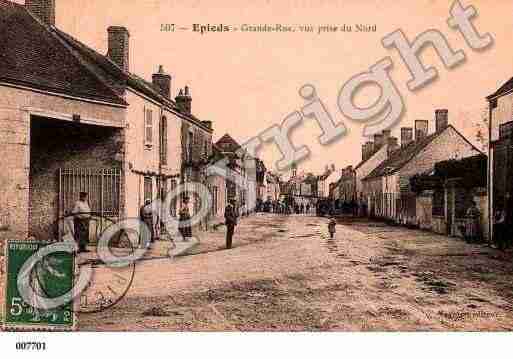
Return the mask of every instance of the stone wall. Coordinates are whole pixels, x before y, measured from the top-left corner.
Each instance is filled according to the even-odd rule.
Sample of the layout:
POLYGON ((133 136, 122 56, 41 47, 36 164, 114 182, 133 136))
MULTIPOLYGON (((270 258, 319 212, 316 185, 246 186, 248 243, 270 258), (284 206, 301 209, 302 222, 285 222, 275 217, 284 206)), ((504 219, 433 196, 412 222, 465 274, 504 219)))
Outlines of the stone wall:
POLYGON ((119 154, 123 145, 123 130, 103 127, 71 123, 56 120, 34 117, 31 121, 30 171, 29 176, 30 187, 29 196, 29 234, 34 236, 38 239, 49 239, 56 238, 55 220, 59 218, 59 168, 122 168, 119 159, 119 154))
POLYGON ((83 122, 122 127, 125 109, 121 107, 112 106, 56 96, 34 91, 5 86, 0 86, 0 166, 1 170, 0 175, 0 240, 1 244, 6 239, 25 239, 28 234, 29 175, 30 161, 30 136, 29 125, 30 113, 43 113, 62 120, 71 121, 73 114, 80 116, 83 122))

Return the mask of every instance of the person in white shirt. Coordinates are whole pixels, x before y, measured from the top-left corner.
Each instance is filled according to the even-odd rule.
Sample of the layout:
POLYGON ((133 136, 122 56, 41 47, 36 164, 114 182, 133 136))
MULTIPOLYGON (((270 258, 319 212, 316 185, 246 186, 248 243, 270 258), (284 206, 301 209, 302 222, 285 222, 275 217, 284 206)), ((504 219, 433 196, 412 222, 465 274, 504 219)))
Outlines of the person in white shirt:
POLYGON ((88 194, 85 192, 80 192, 79 196, 79 200, 76 202, 72 212, 74 216, 74 234, 75 240, 79 246, 79 253, 87 252, 87 245, 89 242, 89 224, 91 216, 91 211, 90 206, 88 200, 88 194))

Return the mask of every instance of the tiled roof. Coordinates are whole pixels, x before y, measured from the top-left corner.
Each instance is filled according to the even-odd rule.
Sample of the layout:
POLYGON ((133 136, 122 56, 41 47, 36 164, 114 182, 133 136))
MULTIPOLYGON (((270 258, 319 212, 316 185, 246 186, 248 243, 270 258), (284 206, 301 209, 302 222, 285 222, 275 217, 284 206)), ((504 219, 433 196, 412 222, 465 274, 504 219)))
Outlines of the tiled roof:
MULTIPOLYGON (((39 21, 27 11, 23 5, 16 4, 6 0, 0 0, 0 80, 11 83, 88 99, 108 102, 116 104, 128 105, 122 97, 127 86, 132 88, 160 103, 166 105, 174 111, 179 112, 175 102, 163 96, 159 92, 151 83, 132 73, 126 73, 116 64, 107 57, 99 53, 68 34, 54 27, 50 27, 39 21)), ((212 131, 193 115, 181 113, 180 114, 206 130, 212 131)))
POLYGON ((221 139, 219 139, 215 145, 222 151, 225 152, 232 152, 234 153, 238 151, 241 147, 229 134, 225 134, 221 139))
POLYGON ((82 98, 125 105, 125 101, 109 86, 80 61, 55 34, 53 29, 38 21, 21 5, 4 0, 0 0, 0 80, 5 82, 82 98))
POLYGON ((421 139, 410 143, 410 144, 391 153, 388 159, 384 161, 371 172, 364 180, 380 177, 386 174, 391 174, 399 170, 404 166, 418 154, 436 138, 445 131, 436 132, 421 139))
MULTIPOLYGON (((55 29, 57 35, 60 37, 76 51, 76 56, 79 56, 87 66, 90 66, 91 70, 98 76, 102 78, 116 91, 123 93, 127 85, 158 102, 167 106, 176 112, 180 112, 174 100, 162 96, 158 90, 152 84, 136 74, 124 72, 120 67, 106 56, 100 54, 71 36, 57 29, 55 29)), ((210 131, 212 131, 202 124, 200 120, 191 114, 186 114, 182 113, 182 115, 187 117, 198 125, 210 131)))

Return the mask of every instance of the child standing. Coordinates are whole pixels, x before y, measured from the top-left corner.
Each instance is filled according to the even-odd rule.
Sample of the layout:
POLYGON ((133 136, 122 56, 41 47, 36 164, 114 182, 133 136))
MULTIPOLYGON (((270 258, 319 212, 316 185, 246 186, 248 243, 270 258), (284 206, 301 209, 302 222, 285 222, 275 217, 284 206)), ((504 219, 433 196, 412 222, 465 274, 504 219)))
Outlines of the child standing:
POLYGON ((333 239, 336 232, 336 222, 335 218, 331 217, 328 224, 328 229, 330 234, 330 238, 333 239))

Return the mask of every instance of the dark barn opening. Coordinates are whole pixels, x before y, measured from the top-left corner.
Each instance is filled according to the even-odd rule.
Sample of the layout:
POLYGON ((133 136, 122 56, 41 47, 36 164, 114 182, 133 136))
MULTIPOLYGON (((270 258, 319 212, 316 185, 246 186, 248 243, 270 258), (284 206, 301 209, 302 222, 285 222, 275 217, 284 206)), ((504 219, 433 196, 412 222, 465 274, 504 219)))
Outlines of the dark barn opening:
MULTIPOLYGON (((116 128, 106 127, 32 116, 30 127, 30 168, 29 181, 30 185, 29 198, 29 234, 37 239, 46 240, 57 239, 57 229, 56 222, 60 214, 63 214, 62 203, 59 196, 61 187, 60 178, 61 169, 93 169, 108 168, 119 169, 120 165, 118 158, 122 149, 121 130, 116 128)), ((78 190, 74 190, 70 195, 73 199, 78 199, 78 190)))

